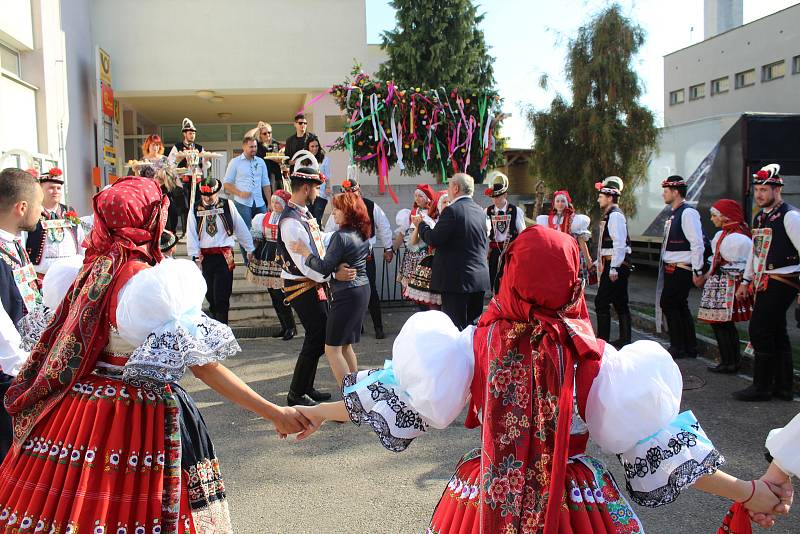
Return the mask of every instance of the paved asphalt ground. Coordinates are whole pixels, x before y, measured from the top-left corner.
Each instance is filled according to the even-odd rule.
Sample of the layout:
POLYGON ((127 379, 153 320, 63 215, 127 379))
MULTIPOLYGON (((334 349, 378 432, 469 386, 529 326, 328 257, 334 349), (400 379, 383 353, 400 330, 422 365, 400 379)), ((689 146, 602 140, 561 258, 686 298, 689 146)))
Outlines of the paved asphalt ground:
MULTIPOLYGON (((478 431, 463 428, 463 416, 445 431, 435 431, 415 441, 405 453, 395 454, 383 449, 371 431, 349 424, 326 424, 306 442, 280 441, 268 423, 222 400, 192 376, 183 382, 198 402, 213 435, 224 474, 236 534, 275 533, 422 533, 460 455, 479 444, 478 431)), ((730 399, 731 392, 748 385, 744 378, 713 375, 705 371, 706 361, 680 361, 686 388, 683 409, 692 409, 714 442, 727 459, 726 470, 742 478, 758 477, 766 468, 763 443, 768 430, 784 424, 800 410, 800 402, 738 403, 730 399)), ((229 367, 269 400, 283 404, 302 337, 288 342, 270 339, 242 340, 243 352, 228 362, 229 367)), ((655 510, 637 508, 648 534, 715 534, 730 503, 691 489, 672 504, 655 510)), ((384 313, 389 338, 375 341, 368 319, 366 332, 357 348, 360 367, 379 367, 390 354, 393 337, 410 313, 398 309, 384 313)), ((776 534, 800 533, 800 508, 770 530, 776 534)), ((335 383, 323 356, 317 381, 318 387, 332 392, 335 383)), ((589 450, 607 463, 618 480, 623 480, 618 462, 594 449, 589 450)), ((648 335, 635 332, 636 340, 648 335)))

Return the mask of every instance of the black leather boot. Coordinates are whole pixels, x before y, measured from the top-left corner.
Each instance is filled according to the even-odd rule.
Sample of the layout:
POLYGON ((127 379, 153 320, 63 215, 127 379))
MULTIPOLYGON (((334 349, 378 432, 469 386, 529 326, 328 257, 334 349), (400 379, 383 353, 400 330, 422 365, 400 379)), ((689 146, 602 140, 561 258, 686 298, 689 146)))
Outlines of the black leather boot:
POLYGON ((717 365, 707 367, 708 371, 716 373, 721 373, 725 374, 730 373, 733 366, 731 360, 731 342, 728 330, 721 324, 712 324, 712 329, 715 335, 717 343, 720 361, 717 365))
POLYGON ((745 389, 733 393, 733 397, 737 400, 746 402, 767 401, 771 399, 771 380, 772 376, 771 369, 771 355, 770 354, 756 352, 753 369, 753 384, 745 389))
POLYGON ((774 378, 774 385, 772 393, 775 398, 786 401, 792 401, 794 398, 794 380, 792 354, 791 352, 785 352, 780 355, 780 361, 776 368, 776 375, 774 378))
POLYGON ((620 349, 624 346, 631 343, 631 317, 630 313, 624 313, 618 315, 619 327, 619 338, 611 343, 615 348, 620 349))

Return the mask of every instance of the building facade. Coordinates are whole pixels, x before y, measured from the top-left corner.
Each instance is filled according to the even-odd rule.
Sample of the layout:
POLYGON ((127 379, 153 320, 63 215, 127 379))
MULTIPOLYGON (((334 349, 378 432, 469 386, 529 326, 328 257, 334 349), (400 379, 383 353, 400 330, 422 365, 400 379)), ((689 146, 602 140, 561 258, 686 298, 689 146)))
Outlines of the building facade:
MULTIPOLYGON (((664 56, 664 125, 668 127, 694 120, 734 113, 755 112, 796 113, 800 108, 800 3, 768 16, 709 37, 701 42, 664 56)), ((737 18, 741 23, 741 0, 734 2, 718 0, 714 2, 707 1, 706 20, 713 14, 712 30, 737 18), (709 9, 709 4, 734 3, 723 10, 709 9)))

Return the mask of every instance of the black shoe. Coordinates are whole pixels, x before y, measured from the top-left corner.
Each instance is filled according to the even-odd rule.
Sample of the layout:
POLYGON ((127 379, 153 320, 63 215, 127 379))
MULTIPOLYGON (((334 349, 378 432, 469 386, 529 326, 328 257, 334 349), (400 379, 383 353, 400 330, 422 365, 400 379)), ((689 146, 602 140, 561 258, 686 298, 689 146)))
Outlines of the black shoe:
POLYGON ((375 338, 378 339, 383 339, 386 337, 384 331, 382 327, 375 327, 375 338))
POLYGON ((294 406, 298 405, 303 406, 314 406, 318 404, 316 401, 307 395, 296 396, 290 392, 287 396, 287 402, 288 406, 294 406))
POLYGON ((286 341, 293 339, 297 333, 295 328, 291 328, 286 330, 282 337, 283 340, 286 341))
POLYGON ((771 399, 772 395, 768 392, 759 391, 756 387, 751 385, 747 388, 733 393, 733 397, 737 400, 748 402, 768 401, 771 399))
POLYGON ((286 335, 287 331, 287 330, 282 328, 282 329, 271 335, 271 338, 281 338, 286 335))
POLYGON ((686 353, 670 347, 668 351, 674 360, 680 359, 684 359, 688 357, 686 353))
POLYGON ((708 366, 707 369, 710 372, 722 374, 734 374, 738 372, 738 368, 732 364, 723 364, 721 363, 715 366, 708 366))
POLYGON ((329 393, 321 392, 317 390, 312 388, 312 390, 306 395, 312 399, 317 402, 322 402, 329 401, 333 396, 329 393))

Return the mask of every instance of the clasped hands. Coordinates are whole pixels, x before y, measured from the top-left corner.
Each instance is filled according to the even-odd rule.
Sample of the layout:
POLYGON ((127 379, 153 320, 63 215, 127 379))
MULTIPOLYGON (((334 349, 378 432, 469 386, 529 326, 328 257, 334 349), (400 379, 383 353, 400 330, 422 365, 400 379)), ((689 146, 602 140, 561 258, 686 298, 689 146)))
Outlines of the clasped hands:
MULTIPOLYGON (((333 277, 338 281, 353 281, 356 277, 357 271, 349 266, 347 263, 342 263, 338 265, 333 277)), ((293 241, 288 243, 288 247, 290 251, 300 255, 304 258, 309 256, 311 252, 307 244, 300 241, 293 241)))
POLYGON ((761 478, 757 480, 754 495, 744 506, 748 509, 752 521, 756 523, 763 528, 768 528, 774 525, 776 515, 785 515, 789 513, 793 500, 794 491, 791 478, 786 474, 773 462, 761 478))

